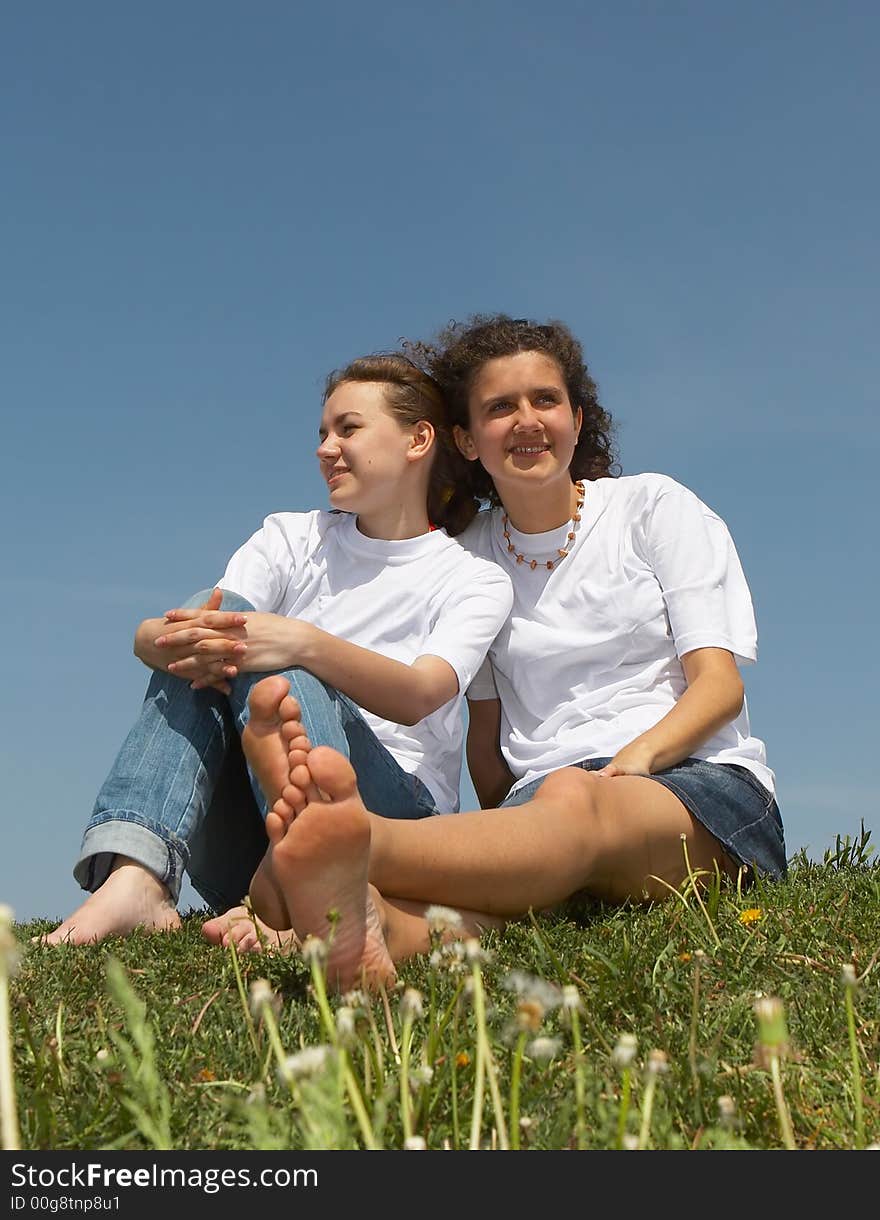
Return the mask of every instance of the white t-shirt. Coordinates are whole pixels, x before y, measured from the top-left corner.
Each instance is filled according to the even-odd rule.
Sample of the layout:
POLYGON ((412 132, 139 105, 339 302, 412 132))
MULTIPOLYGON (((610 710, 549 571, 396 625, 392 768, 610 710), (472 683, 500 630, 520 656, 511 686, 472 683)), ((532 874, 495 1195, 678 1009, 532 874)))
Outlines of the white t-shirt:
MULTIPOLYGON (((499 509, 481 513, 459 538, 473 553, 492 558, 512 574, 514 609, 490 649, 485 666, 467 693, 472 700, 499 697, 502 708, 502 753, 519 786, 559 768, 586 759, 610 756, 658 722, 688 687, 679 657, 699 647, 727 648, 740 664, 756 661, 757 633, 750 594, 734 544, 724 522, 689 490, 666 475, 649 473, 589 481, 572 551, 552 570, 520 564, 506 550, 499 509)), ((693 753, 699 759, 745 766, 773 793, 775 786, 762 741, 751 735, 745 702, 741 714, 693 753)), ((572 526, 536 535, 509 530, 516 551, 540 562, 556 556, 572 526)))
POLYGON ((463 739, 462 698, 513 603, 510 579, 496 565, 472 554, 440 529, 406 540, 377 540, 359 533, 354 514, 314 511, 303 513, 277 513, 266 518, 262 527, 232 556, 218 585, 249 600, 257 610, 305 620, 336 636, 409 665, 424 654, 440 657, 451 665, 459 680, 459 694, 413 726, 400 726, 361 709, 364 719, 403 769, 424 782, 441 811, 457 812, 463 739))

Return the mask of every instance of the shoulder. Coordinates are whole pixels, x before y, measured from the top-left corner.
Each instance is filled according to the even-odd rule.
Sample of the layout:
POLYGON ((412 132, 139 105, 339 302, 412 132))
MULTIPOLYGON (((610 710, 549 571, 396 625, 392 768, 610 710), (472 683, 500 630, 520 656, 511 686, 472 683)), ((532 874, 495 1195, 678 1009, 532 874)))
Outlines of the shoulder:
POLYGON ((473 555, 488 558, 491 553, 492 528, 500 513, 500 509, 486 509, 477 513, 473 520, 461 534, 457 535, 455 541, 473 555))
POLYGON ((279 561, 298 562, 301 557, 311 553, 320 546, 327 536, 337 530, 346 515, 329 513, 320 509, 306 512, 276 512, 265 517, 260 528, 253 534, 245 546, 256 547, 269 557, 279 561))
MULTIPOLYGON (((480 575, 492 581, 503 583, 510 582, 508 577, 491 555, 490 537, 486 522, 474 520, 463 533, 452 538, 442 532, 443 548, 453 556, 457 566, 468 575, 480 575)), ((490 513, 480 513, 477 517, 488 517, 490 513)))
POLYGON ((667 515, 669 511, 713 517, 714 513, 691 489, 670 476, 656 472, 647 472, 637 474, 597 480, 591 485, 595 490, 594 494, 601 497, 602 507, 611 517, 619 522, 650 522, 656 513, 667 515))
POLYGON ((513 602, 513 585, 509 576, 494 558, 488 545, 484 548, 480 541, 482 526, 476 531, 473 522, 463 533, 452 538, 443 533, 444 542, 438 544, 448 558, 443 566, 456 591, 455 600, 476 598, 482 602, 486 599, 503 610, 505 615, 509 612, 513 602))
POLYGON ((646 472, 637 474, 602 478, 590 484, 610 502, 638 505, 649 504, 668 495, 680 495, 696 498, 688 488, 670 476, 657 472, 646 472))
POLYGON ((304 539, 314 537, 322 537, 331 531, 339 528, 348 517, 348 514, 327 512, 323 510, 312 510, 304 512, 279 512, 268 515, 264 520, 262 528, 266 533, 278 535, 291 539, 304 539))

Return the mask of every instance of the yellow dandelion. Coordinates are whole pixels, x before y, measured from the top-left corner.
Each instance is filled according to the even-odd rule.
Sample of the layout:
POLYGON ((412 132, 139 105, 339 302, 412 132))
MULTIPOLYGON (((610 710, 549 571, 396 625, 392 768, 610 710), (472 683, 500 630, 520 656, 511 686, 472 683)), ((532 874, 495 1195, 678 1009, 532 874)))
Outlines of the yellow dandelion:
POLYGON ((683 963, 687 963, 691 961, 692 955, 688 952, 684 951, 678 955, 678 960, 683 963))
POLYGON ((739 920, 743 925, 747 925, 756 922, 762 918, 763 913, 760 908, 750 908, 742 911, 739 916, 739 920))
POLYGON ((456 1066, 460 1068, 468 1066, 470 1062, 470 1057, 468 1053, 463 1050, 456 1055, 456 1066))

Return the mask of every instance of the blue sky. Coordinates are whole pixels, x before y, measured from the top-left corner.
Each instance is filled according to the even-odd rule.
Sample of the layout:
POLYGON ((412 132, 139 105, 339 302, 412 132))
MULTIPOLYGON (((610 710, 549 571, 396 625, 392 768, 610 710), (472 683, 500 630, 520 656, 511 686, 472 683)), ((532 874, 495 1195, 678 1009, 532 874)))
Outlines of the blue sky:
POLYGON ((685 482, 728 521, 747 572, 759 623, 759 664, 745 672, 752 724, 776 773, 789 848, 820 858, 838 834, 880 833, 875 776, 878 606, 876 476, 878 452, 878 52, 880 12, 872 3, 501 2, 284 4, 51 2, 8 9, 0 53, 2 445, 0 449, 5 703, 0 741, 6 814, 0 896, 21 919, 65 916, 81 898, 70 872, 95 794, 142 699, 146 673, 130 652, 135 624, 218 578, 229 554, 273 511, 324 506, 314 455, 320 390, 326 372, 349 359, 485 309, 566 321, 581 338, 604 403, 616 418, 623 471, 661 470, 685 482))

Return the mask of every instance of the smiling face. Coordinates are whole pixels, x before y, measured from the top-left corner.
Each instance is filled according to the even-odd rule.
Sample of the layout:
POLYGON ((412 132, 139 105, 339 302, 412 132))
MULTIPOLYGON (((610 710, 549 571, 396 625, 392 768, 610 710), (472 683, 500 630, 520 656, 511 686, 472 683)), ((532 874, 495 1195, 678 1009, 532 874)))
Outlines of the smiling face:
POLYGON ((323 409, 319 433, 321 440, 317 453, 322 475, 327 483, 331 507, 361 515, 381 513, 401 499, 401 484, 410 467, 420 425, 402 426, 388 408, 384 383, 344 381, 328 397, 323 409))
POLYGON ((455 429, 456 441, 463 455, 470 460, 480 460, 505 504, 529 488, 571 487, 569 470, 582 419, 581 408, 573 410, 561 369, 552 357, 538 351, 524 351, 487 361, 474 377, 469 394, 469 427, 455 429))

